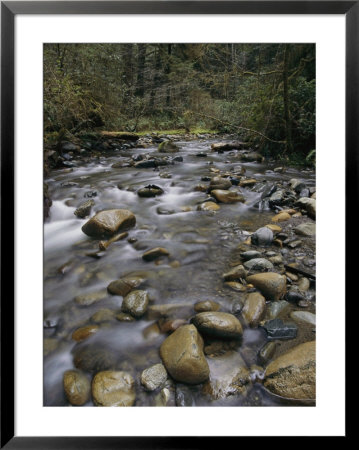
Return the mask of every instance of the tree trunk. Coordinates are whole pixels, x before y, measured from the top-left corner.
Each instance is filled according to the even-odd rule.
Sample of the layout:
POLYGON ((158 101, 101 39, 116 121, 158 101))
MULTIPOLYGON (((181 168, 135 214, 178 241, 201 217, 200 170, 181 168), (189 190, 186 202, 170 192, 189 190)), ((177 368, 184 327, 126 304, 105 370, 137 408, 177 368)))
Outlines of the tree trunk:
POLYGON ((144 96, 144 74, 145 70, 146 54, 146 44, 138 44, 138 57, 137 72, 136 93, 137 96, 142 97, 144 96))
POLYGON ((293 151, 292 132, 291 119, 289 101, 289 94, 288 90, 289 86, 288 76, 289 54, 290 48, 288 44, 285 44, 284 55, 283 79, 283 92, 285 124, 286 140, 286 153, 290 153, 293 151))

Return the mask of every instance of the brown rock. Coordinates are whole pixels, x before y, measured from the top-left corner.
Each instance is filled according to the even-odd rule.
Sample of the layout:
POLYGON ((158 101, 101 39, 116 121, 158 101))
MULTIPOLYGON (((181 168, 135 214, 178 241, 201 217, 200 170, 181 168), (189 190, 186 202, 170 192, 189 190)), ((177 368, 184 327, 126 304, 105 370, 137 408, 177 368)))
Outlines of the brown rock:
POLYGON ((291 217, 292 216, 288 213, 284 212, 280 212, 279 214, 275 215, 272 219, 272 221, 276 223, 277 222, 281 222, 289 220, 291 217))
POLYGON ((125 296, 135 288, 139 286, 145 281, 143 278, 139 277, 125 277, 114 281, 109 284, 107 288, 108 292, 113 295, 119 295, 124 297, 125 296))
POLYGON ((253 292, 248 294, 245 301, 244 306, 241 312, 244 318, 248 324, 252 327, 256 327, 262 318, 264 314, 265 310, 265 298, 261 294, 257 292, 253 292))
POLYGON ((309 399, 314 400, 315 396, 316 376, 315 378, 316 366, 316 360, 315 351, 316 345, 315 341, 310 341, 299 345, 293 348, 286 353, 280 356, 268 365, 265 376, 266 376, 264 384, 267 389, 279 396, 292 399, 309 399))
POLYGON ((132 377, 129 373, 121 371, 104 371, 96 374, 92 383, 92 393, 95 406, 132 406, 135 401, 134 381, 132 377))
POLYGON ((241 324, 237 318, 232 314, 221 312, 202 312, 194 316, 191 321, 196 327, 201 332, 208 335, 220 337, 227 338, 237 339, 241 337, 243 332, 241 324))
POLYGON ((246 278, 247 273, 243 265, 237 265, 227 273, 223 274, 223 277, 225 281, 235 281, 246 278))
POLYGON ((98 238, 109 237, 113 235, 119 231, 132 227, 136 224, 136 217, 130 210, 116 209, 103 211, 98 213, 93 217, 82 227, 82 231, 87 235, 91 237, 98 238))
POLYGON ((196 328, 192 325, 185 325, 177 329, 177 330, 164 340, 160 348, 160 355, 167 370, 174 379, 180 382, 192 384, 198 384, 207 380, 209 376, 209 370, 207 362, 203 352, 203 341, 196 328))
POLYGON ((194 305, 194 309, 197 313, 204 312, 213 311, 217 311, 219 310, 221 306, 217 303, 213 301, 210 300, 198 302, 194 305))
POLYGON ((210 193, 215 197, 217 201, 224 203, 228 203, 243 202, 245 201, 244 196, 237 192, 238 191, 223 190, 219 190, 215 189, 210 193))
POLYGON ((213 202, 205 202, 198 205, 197 210, 202 211, 216 211, 220 209, 220 206, 217 204, 213 202))
POLYGON ((76 406, 80 406, 84 404, 89 400, 90 396, 91 389, 90 382, 84 374, 79 371, 75 370, 69 370, 64 373, 63 379, 63 383, 66 396, 70 404, 76 406))
POLYGON ((164 248, 158 247, 147 251, 142 255, 142 259, 146 261, 152 261, 162 256, 168 256, 169 254, 169 252, 164 248))
POLYGON ((253 284, 264 296, 268 300, 278 300, 284 296, 286 292, 286 277, 273 272, 268 272, 266 273, 262 273, 251 275, 247 277, 247 282, 253 284))
POLYGON ((99 326, 95 325, 90 325, 79 328, 73 332, 72 337, 72 339, 78 342, 86 339, 97 332, 99 328, 99 326))

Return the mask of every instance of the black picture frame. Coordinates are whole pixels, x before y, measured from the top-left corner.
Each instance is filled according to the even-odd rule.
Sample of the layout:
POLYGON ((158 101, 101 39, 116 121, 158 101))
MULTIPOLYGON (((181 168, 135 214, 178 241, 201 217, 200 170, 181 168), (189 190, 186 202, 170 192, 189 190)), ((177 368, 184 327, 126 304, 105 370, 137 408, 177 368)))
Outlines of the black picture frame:
POLYGON ((19 14, 222 14, 335 14, 345 15, 346 21, 346 266, 346 292, 349 292, 349 282, 353 277, 355 266, 350 268, 349 259, 354 249, 347 246, 348 236, 353 235, 356 221, 348 220, 349 206, 358 204, 358 185, 359 113, 359 1, 150 1, 135 1, 1 1, 1 217, 1 318, 1 448, 12 449, 65 449, 166 448, 196 448, 225 442, 227 437, 169 437, 136 438, 132 437, 27 437, 14 435, 15 410, 14 401, 14 247, 14 70, 14 48, 15 16, 19 14))

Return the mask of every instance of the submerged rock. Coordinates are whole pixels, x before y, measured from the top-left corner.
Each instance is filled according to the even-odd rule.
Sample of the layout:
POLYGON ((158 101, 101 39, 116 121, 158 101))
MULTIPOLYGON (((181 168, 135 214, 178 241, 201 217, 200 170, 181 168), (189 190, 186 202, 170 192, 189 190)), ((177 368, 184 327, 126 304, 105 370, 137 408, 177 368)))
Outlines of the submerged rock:
POLYGON ((169 140, 168 140, 161 142, 158 147, 158 152, 163 153, 174 153, 179 151, 179 147, 173 142, 169 140))
POLYGON ((243 332, 241 324, 237 318, 232 314, 221 312, 215 312, 203 312, 196 315, 190 320, 196 327, 201 332, 207 335, 220 337, 237 339, 242 336, 243 332))
POLYGON ((121 371, 104 371, 96 374, 92 383, 92 393, 94 404, 97 406, 132 406, 135 401, 135 397, 134 380, 129 373, 121 371))
POLYGON ((221 306, 217 303, 213 301, 208 300, 206 301, 197 302, 194 306, 194 310, 199 313, 202 312, 214 311, 218 311, 219 310, 221 306))
POLYGON ((209 375, 209 370, 207 362, 203 352, 203 341, 196 328, 192 325, 185 325, 177 329, 177 330, 164 340, 160 348, 160 355, 167 370, 174 379, 181 382, 191 384, 197 384, 202 383, 208 379, 209 375))
POLYGON ((299 345, 295 347, 279 357, 269 364, 266 370, 264 385, 267 389, 275 394, 285 398, 296 399, 309 399, 314 400, 316 395, 315 391, 316 381, 316 362, 315 349, 316 345, 315 341, 310 341, 299 345))
POLYGON ((90 397, 91 387, 90 382, 86 376, 86 375, 77 370, 69 370, 64 373, 63 382, 65 394, 70 404, 76 406, 80 406, 84 404, 89 401, 90 397))
POLYGON ((98 213, 93 217, 82 227, 82 231, 87 235, 91 237, 98 238, 109 237, 113 235, 119 231, 132 227, 136 224, 136 217, 131 211, 122 209, 115 209, 103 211, 98 213))
POLYGON ((152 261, 162 256, 169 256, 169 253, 167 249, 161 247, 157 247, 147 251, 142 255, 142 259, 146 261, 152 261))

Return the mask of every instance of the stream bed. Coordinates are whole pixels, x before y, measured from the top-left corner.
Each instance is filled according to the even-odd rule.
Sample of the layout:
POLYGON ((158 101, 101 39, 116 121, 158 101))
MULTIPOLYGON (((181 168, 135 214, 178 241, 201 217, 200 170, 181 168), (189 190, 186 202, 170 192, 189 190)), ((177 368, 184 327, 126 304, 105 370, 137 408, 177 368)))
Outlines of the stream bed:
MULTIPOLYGON (((297 247, 288 245, 250 246, 247 241, 255 231, 271 222, 274 215, 286 206, 270 207, 262 193, 269 186, 286 186, 291 179, 298 179, 309 189, 315 192, 315 174, 313 170, 288 168, 284 171, 273 171, 280 164, 273 162, 242 162, 239 151, 213 152, 210 147, 219 140, 176 141, 180 151, 170 155, 172 164, 153 168, 141 168, 128 165, 129 160, 141 161, 142 155, 159 155, 156 146, 115 151, 108 155, 75 162, 73 168, 52 170, 46 180, 52 200, 49 218, 44 223, 44 406, 70 406, 63 380, 65 371, 78 370, 91 382, 96 373, 107 370, 124 371, 133 378, 134 406, 278 406, 307 404, 300 400, 286 399, 271 392, 263 386, 264 372, 270 361, 297 345, 315 339, 315 324, 296 320, 297 332, 293 339, 271 341, 262 325, 267 320, 279 317, 292 323, 294 310, 315 315, 315 284, 311 278, 299 303, 288 300, 277 316, 270 301, 266 297, 266 308, 258 324, 249 327, 241 313, 247 293, 256 290, 251 286, 225 283, 222 275, 243 262, 240 255, 244 251, 257 250, 264 258, 283 257, 283 264, 272 264, 272 272, 286 274, 285 264, 297 263, 305 271, 315 274, 315 237, 299 237, 301 243, 297 247), (242 325, 243 333, 240 340, 222 339, 204 336, 204 351, 215 386, 177 382, 169 374, 161 386, 151 391, 140 382, 143 370, 162 362, 159 350, 163 342, 178 325, 189 324, 196 313, 193 305, 207 301, 218 303, 221 311, 235 315, 242 325), (119 241, 110 243, 106 249, 99 249, 99 240, 85 235, 81 228, 98 211, 124 208, 136 216, 136 222, 119 241), (145 314, 137 319, 121 311, 123 296, 109 294, 107 287, 113 281, 124 277, 140 277, 143 281, 140 288, 148 293, 149 305, 145 314), (232 182, 231 190, 240 191, 245 202, 219 203, 217 211, 200 211, 197 207, 211 195, 205 191, 212 177, 221 175, 232 182), (153 184, 164 192, 156 197, 139 197, 137 190, 153 184), (233 371, 241 364, 248 371, 248 383, 233 382, 233 371), (80 219, 74 213, 81 204, 90 199, 94 202, 89 216, 80 219), (168 252, 151 261, 143 260, 142 255, 152 248, 163 248, 168 252), (270 341, 277 345, 270 358, 265 361, 259 358, 259 352, 270 341), (255 179, 253 184, 237 186, 239 181, 255 179), (84 327, 89 333, 78 336, 73 332, 84 327)), ((296 225, 314 220, 303 214, 278 224, 290 238, 296 225)), ((288 273, 287 290, 301 282, 302 275, 288 273)), ((83 406, 95 406, 90 394, 83 406)))

